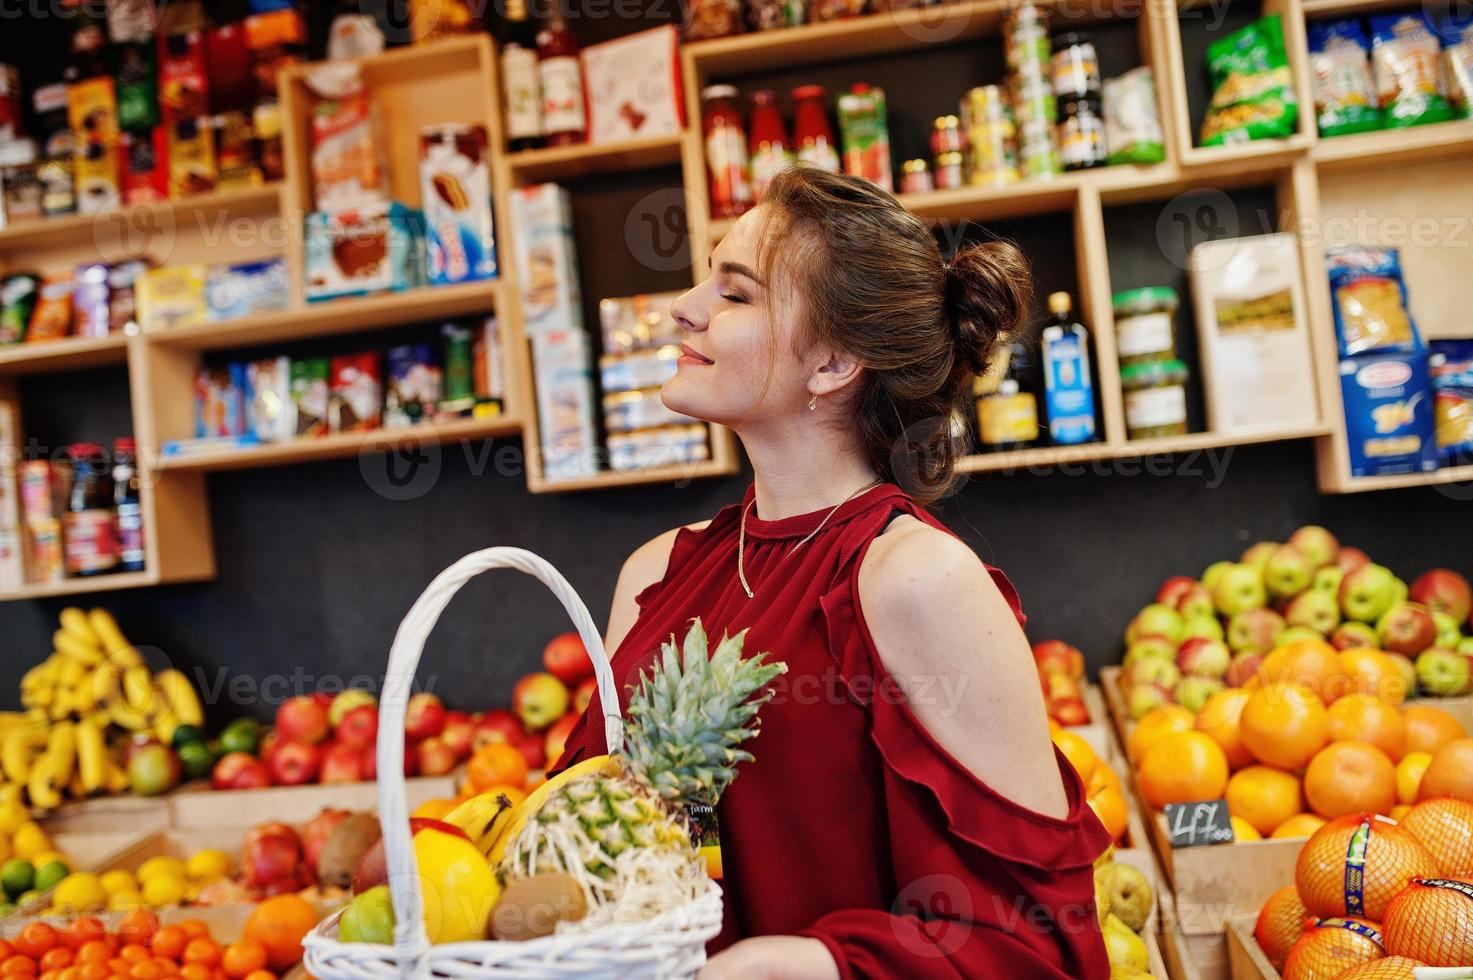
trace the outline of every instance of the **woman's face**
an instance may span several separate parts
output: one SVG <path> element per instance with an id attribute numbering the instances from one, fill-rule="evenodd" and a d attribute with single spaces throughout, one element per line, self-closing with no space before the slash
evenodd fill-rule
<path id="1" fill-rule="evenodd" d="M 757 249 L 765 213 L 760 206 L 741 217 L 713 252 L 708 278 L 682 295 L 672 306 L 672 315 L 686 334 L 676 376 L 662 387 L 663 404 L 677 412 L 737 429 L 793 417 L 805 411 L 810 395 L 808 384 L 813 368 L 792 354 L 801 304 L 781 280 L 776 287 L 760 278 Z"/>

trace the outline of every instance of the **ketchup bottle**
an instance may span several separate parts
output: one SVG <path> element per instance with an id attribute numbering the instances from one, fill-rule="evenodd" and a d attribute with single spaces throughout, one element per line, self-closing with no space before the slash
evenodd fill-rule
<path id="1" fill-rule="evenodd" d="M 776 91 L 761 90 L 751 94 L 749 160 L 753 201 L 761 202 L 768 185 L 777 173 L 791 165 L 792 157 Z"/>
<path id="2" fill-rule="evenodd" d="M 577 39 L 564 20 L 560 4 L 552 3 L 548 22 L 537 35 L 538 73 L 542 91 L 543 125 L 547 146 L 565 145 L 585 142 L 587 129 L 583 83 Z"/>
<path id="3" fill-rule="evenodd" d="M 740 112 L 737 107 L 737 90 L 734 85 L 711 85 L 702 90 L 703 110 L 703 124 L 710 188 L 710 206 L 712 218 L 728 218 L 743 214 L 752 204 L 752 192 L 748 177 L 747 145 Z"/>
<path id="4" fill-rule="evenodd" d="M 798 160 L 818 168 L 836 173 L 840 172 L 840 160 L 832 130 L 828 121 L 826 102 L 826 90 L 820 85 L 806 85 L 793 89 L 791 94 L 794 101 L 794 139 Z"/>

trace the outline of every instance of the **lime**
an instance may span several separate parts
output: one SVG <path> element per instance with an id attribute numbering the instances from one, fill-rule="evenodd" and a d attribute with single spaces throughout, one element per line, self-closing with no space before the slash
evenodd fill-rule
<path id="1" fill-rule="evenodd" d="M 183 878 L 165 874 L 157 874 L 144 881 L 142 888 L 142 898 L 144 903 L 155 908 L 180 904 L 185 899 L 188 889 L 187 883 Z"/>
<path id="2" fill-rule="evenodd" d="M 228 725 L 221 733 L 219 739 L 219 750 L 222 755 L 238 751 L 254 755 L 258 750 L 260 725 L 254 718 L 240 718 Z"/>
<path id="3" fill-rule="evenodd" d="M 205 849 L 197 852 L 188 859 L 185 868 L 187 876 L 195 882 L 206 883 L 220 879 L 228 875 L 231 869 L 231 858 L 224 851 L 216 849 Z"/>
<path id="4" fill-rule="evenodd" d="M 35 880 L 35 868 L 30 862 L 22 859 L 12 859 L 0 868 L 0 887 L 4 890 L 5 894 L 13 899 L 32 888 Z"/>
<path id="5" fill-rule="evenodd" d="M 178 749 L 190 743 L 203 741 L 203 733 L 197 726 L 182 724 L 174 729 L 172 736 L 171 743 L 174 748 Z"/>
<path id="6" fill-rule="evenodd" d="M 16 906 L 23 909 L 38 902 L 41 898 L 42 892 L 32 889 L 21 893 L 15 899 Z"/>
<path id="7" fill-rule="evenodd" d="M 56 887 L 64 880 L 70 876 L 70 870 L 66 864 L 61 861 L 54 860 L 42 866 L 36 871 L 34 888 L 43 891 Z M 95 876 L 91 875 L 86 876 L 92 878 L 95 884 Z M 97 898 L 97 902 L 101 903 L 101 898 Z M 101 890 L 99 885 L 97 890 Z"/>
<path id="8" fill-rule="evenodd" d="M 95 911 L 105 905 L 106 894 L 97 875 L 92 873 L 80 872 L 64 877 L 55 887 L 52 899 L 56 906 L 79 912 Z M 44 890 L 43 881 L 52 868 L 59 865 L 48 865 L 40 870 L 37 875 L 37 885 Z"/>
<path id="9" fill-rule="evenodd" d="M 51 841 L 42 828 L 34 822 L 28 821 L 19 825 L 13 833 L 11 841 L 15 857 L 32 861 L 36 855 L 52 849 Z"/>
<path id="10" fill-rule="evenodd" d="M 186 873 L 184 862 L 178 858 L 168 855 L 158 855 L 144 861 L 136 871 L 137 880 L 141 883 L 145 883 L 152 878 L 158 876 L 164 876 L 176 878 L 184 878 Z"/>
<path id="11" fill-rule="evenodd" d="M 202 778 L 210 773 L 216 760 L 214 754 L 203 741 L 191 741 L 178 746 L 177 753 L 183 768 L 186 778 L 193 779 Z"/>
<path id="12" fill-rule="evenodd" d="M 392 944 L 395 919 L 390 890 L 385 884 L 367 890 L 356 896 L 343 912 L 339 926 L 339 937 L 344 943 L 362 942 Z"/>

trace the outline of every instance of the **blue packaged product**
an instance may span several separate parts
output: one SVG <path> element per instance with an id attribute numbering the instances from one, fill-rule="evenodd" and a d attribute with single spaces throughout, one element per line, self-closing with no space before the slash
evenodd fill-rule
<path id="1" fill-rule="evenodd" d="M 277 257 L 266 261 L 211 266 L 208 271 L 205 286 L 208 321 L 215 322 L 250 315 L 286 309 L 289 301 L 290 277 L 285 260 Z"/>
<path id="2" fill-rule="evenodd" d="M 202 439 L 242 436 L 248 433 L 245 405 L 245 394 L 248 388 L 246 364 L 233 363 L 223 368 L 202 367 L 195 377 L 195 438 Z"/>
<path id="3" fill-rule="evenodd" d="M 383 422 L 385 428 L 408 426 L 432 417 L 443 396 L 443 370 L 438 346 L 425 343 L 398 345 L 387 352 L 387 378 Z"/>
<path id="4" fill-rule="evenodd" d="M 1434 423 L 1439 451 L 1450 462 L 1473 454 L 1473 339 L 1434 340 L 1429 343 L 1429 367 L 1434 397 Z"/>
<path id="5" fill-rule="evenodd" d="M 424 223 L 423 213 L 393 202 L 385 207 L 335 213 L 313 212 L 306 217 L 305 291 L 308 301 L 414 288 L 427 283 Z"/>
<path id="6" fill-rule="evenodd" d="M 1088 350 L 1088 334 L 1082 325 L 1071 321 L 1068 293 L 1050 294 L 1049 305 L 1057 320 L 1043 330 L 1041 340 L 1045 387 L 1045 402 L 1050 438 L 1056 444 L 1069 446 L 1094 440 L 1096 431 L 1093 390 Z"/>
<path id="7" fill-rule="evenodd" d="M 1373 42 L 1372 55 L 1375 80 L 1386 128 L 1396 128 L 1442 121 L 1453 118 L 1453 110 L 1445 95 L 1438 65 L 1441 44 L 1424 9 L 1400 13 L 1370 16 L 1369 21 Z"/>
<path id="8" fill-rule="evenodd" d="M 1334 136 L 1382 128 L 1383 121 L 1378 98 L 1372 78 L 1369 54 L 1369 43 L 1361 19 L 1353 17 L 1326 21 L 1311 21 L 1307 26 L 1314 97 L 1319 131 L 1322 136 Z"/>
<path id="9" fill-rule="evenodd" d="M 1381 350 L 1414 351 L 1424 350 L 1420 335 L 1412 318 L 1397 249 L 1377 246 L 1352 245 L 1331 248 L 1326 255 L 1335 323 L 1341 357 L 1348 357 Z"/>
<path id="10" fill-rule="evenodd" d="M 1473 14 L 1463 17 L 1449 16 L 1440 28 L 1442 45 L 1441 66 L 1445 91 L 1455 115 L 1461 118 L 1468 118 L 1473 110 Z"/>
<path id="11" fill-rule="evenodd" d="M 1340 369 L 1351 473 L 1354 477 L 1425 472 L 1438 468 L 1438 454 L 1433 421 L 1433 397 L 1426 352 L 1414 351 L 1362 355 L 1341 360 Z"/>
<path id="12" fill-rule="evenodd" d="M 453 124 L 426 128 L 420 136 L 420 187 L 426 227 L 429 282 L 436 285 L 495 278 L 497 274 L 486 129 L 479 125 Z"/>

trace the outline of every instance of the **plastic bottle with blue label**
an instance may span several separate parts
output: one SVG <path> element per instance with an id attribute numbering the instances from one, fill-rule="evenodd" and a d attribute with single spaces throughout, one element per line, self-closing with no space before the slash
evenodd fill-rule
<path id="1" fill-rule="evenodd" d="M 1093 441 L 1096 437 L 1093 388 L 1089 356 L 1089 333 L 1083 325 L 1072 319 L 1070 294 L 1061 291 L 1050 294 L 1047 304 L 1055 320 L 1041 333 L 1045 388 L 1045 402 L 1050 438 L 1055 445 L 1073 445 Z"/>

